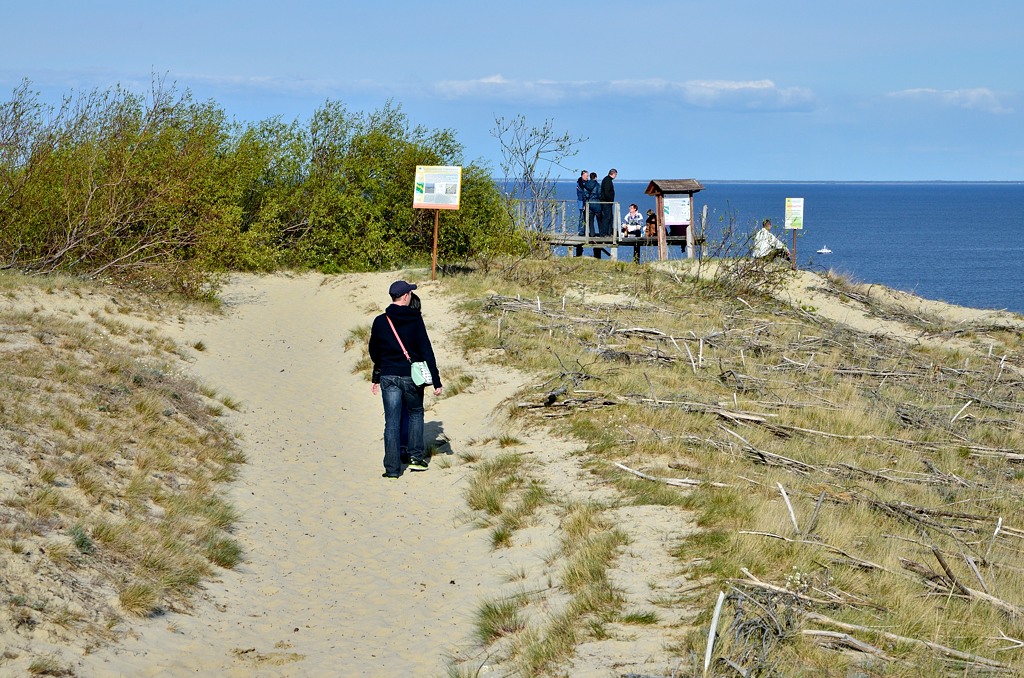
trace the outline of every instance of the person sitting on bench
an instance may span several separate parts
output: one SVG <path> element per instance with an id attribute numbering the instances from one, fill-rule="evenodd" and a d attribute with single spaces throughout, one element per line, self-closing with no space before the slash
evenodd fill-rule
<path id="1" fill-rule="evenodd" d="M 642 236 L 645 223 L 644 216 L 638 211 L 638 207 L 635 203 L 629 205 L 629 212 L 625 215 L 623 224 L 622 225 L 623 237 L 628 238 L 637 238 Z"/>
<path id="2" fill-rule="evenodd" d="M 645 235 L 648 237 L 657 237 L 657 217 L 653 209 L 648 209 L 647 213 Z"/>

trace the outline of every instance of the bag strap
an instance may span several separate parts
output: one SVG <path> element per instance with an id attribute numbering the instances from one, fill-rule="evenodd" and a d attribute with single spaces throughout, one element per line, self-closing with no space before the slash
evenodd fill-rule
<path id="1" fill-rule="evenodd" d="M 413 362 L 408 352 L 405 348 L 403 343 L 390 317 L 385 314 L 385 318 L 386 317 L 398 343 L 407 360 L 411 363 Z"/>

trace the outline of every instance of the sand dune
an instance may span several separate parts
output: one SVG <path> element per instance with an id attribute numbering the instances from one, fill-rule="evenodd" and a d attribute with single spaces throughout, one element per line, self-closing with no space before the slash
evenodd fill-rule
<path id="1" fill-rule="evenodd" d="M 225 288 L 226 314 L 191 319 L 169 330 L 184 344 L 201 340 L 207 349 L 195 352 L 194 372 L 212 387 L 244 403 L 240 412 L 231 415 L 230 426 L 240 433 L 249 462 L 228 495 L 243 516 L 236 533 L 246 552 L 244 564 L 209 585 L 193 615 L 173 614 L 140 623 L 126 641 L 82 659 L 82 676 L 218 675 L 223 676 L 435 675 L 442 671 L 445 650 L 465 641 L 480 592 L 500 587 L 504 554 L 492 552 L 483 535 L 460 519 L 462 470 L 436 468 L 391 482 L 380 479 L 383 417 L 379 397 L 372 396 L 365 376 L 352 373 L 360 351 L 343 351 L 343 341 L 353 328 L 366 324 L 389 302 L 386 291 L 395 274 L 326 277 L 311 274 L 302 276 L 240 277 Z M 443 432 L 454 449 L 488 433 L 490 411 L 520 384 L 488 371 L 479 375 L 473 392 L 445 400 L 427 396 L 427 434 Z M 444 338 L 454 322 L 445 299 L 428 285 L 420 290 L 427 322 L 441 365 L 462 362 Z"/>
<path id="2" fill-rule="evenodd" d="M 383 418 L 379 396 L 372 396 L 365 375 L 353 372 L 362 351 L 342 349 L 351 330 L 365 325 L 388 304 L 387 288 L 396 273 L 333 276 L 313 275 L 235 276 L 223 290 L 224 314 L 168 319 L 160 328 L 177 341 L 189 353 L 191 373 L 243 406 L 227 415 L 227 425 L 239 435 L 248 462 L 226 494 L 242 515 L 234 533 L 245 552 L 243 563 L 206 584 L 191 614 L 172 613 L 134 623 L 122 641 L 70 659 L 79 676 L 442 676 L 447 655 L 473 653 L 473 615 L 481 602 L 509 589 L 508 573 L 529 571 L 535 579 L 518 584 L 542 586 L 551 571 L 542 564 L 552 552 L 557 529 L 550 516 L 522 531 L 515 548 L 492 550 L 485 531 L 468 524 L 462 494 L 472 467 L 458 462 L 458 452 L 470 449 L 485 456 L 497 447 L 485 440 L 500 433 L 504 423 L 490 419 L 499 404 L 526 383 L 527 377 L 464 357 L 449 338 L 460 322 L 439 283 L 421 285 L 425 317 L 443 375 L 447 366 L 457 366 L 475 379 L 468 391 L 438 399 L 428 394 L 425 419 L 428 439 L 450 440 L 439 449 L 454 461 L 391 482 L 380 479 Z M 615 584 L 641 602 L 659 585 L 670 591 L 685 585 L 667 548 L 694 527 L 685 511 L 652 507 L 618 507 L 632 538 L 612 573 Z M 608 676 L 611 669 L 663 674 L 672 670 L 662 629 L 632 629 L 630 640 L 616 639 L 579 646 L 571 668 L 573 676 Z M 552 492 L 566 497 L 612 499 L 611 490 L 582 473 L 571 443 L 535 430 L 523 432 L 525 452 L 542 462 L 537 473 Z M 862 306 L 823 292 L 821 277 L 801 272 L 782 293 L 788 302 L 866 332 L 881 332 L 910 341 L 920 341 L 920 331 L 872 315 Z M 954 307 L 876 288 L 879 300 L 962 321 L 1022 324 L 1019 316 Z"/>

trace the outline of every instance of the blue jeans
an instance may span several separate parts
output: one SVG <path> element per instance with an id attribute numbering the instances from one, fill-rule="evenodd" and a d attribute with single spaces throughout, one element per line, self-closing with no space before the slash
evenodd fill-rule
<path id="1" fill-rule="evenodd" d="M 588 208 L 589 214 L 589 231 L 588 235 L 592 237 L 601 235 L 601 216 L 603 208 L 600 204 L 590 204 Z"/>
<path id="2" fill-rule="evenodd" d="M 423 387 L 415 385 L 410 376 L 399 376 L 381 375 L 380 382 L 385 417 L 384 440 L 384 464 L 385 472 L 391 474 L 401 474 L 402 468 L 400 446 L 402 411 L 404 405 L 408 412 L 409 421 L 408 452 L 411 459 L 427 461 L 424 451 L 423 430 Z"/>
<path id="3" fill-rule="evenodd" d="M 408 454 L 407 450 L 408 446 L 409 432 L 409 415 L 408 410 L 403 404 L 400 429 L 400 447 L 403 457 L 403 462 L 407 461 Z"/>

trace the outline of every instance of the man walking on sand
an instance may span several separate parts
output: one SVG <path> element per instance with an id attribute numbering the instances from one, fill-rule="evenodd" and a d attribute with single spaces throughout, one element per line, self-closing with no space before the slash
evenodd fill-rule
<path id="1" fill-rule="evenodd" d="M 368 345 L 369 354 L 374 366 L 374 377 L 380 380 L 372 383 L 371 390 L 373 394 L 382 393 L 385 420 L 384 437 L 384 478 L 398 478 L 403 473 L 400 446 L 401 425 L 403 405 L 408 412 L 408 452 L 410 459 L 408 468 L 413 471 L 426 471 L 429 463 L 423 440 L 423 400 L 425 385 L 415 385 L 411 376 L 411 362 L 426 361 L 431 375 L 434 396 L 442 394 L 442 386 L 431 344 L 420 313 L 409 308 L 412 292 L 418 287 L 403 280 L 393 282 L 388 291 L 392 301 L 383 313 L 374 319 Z"/>

